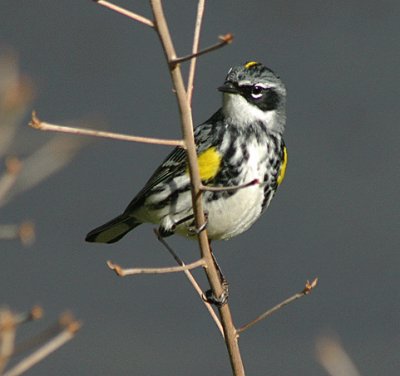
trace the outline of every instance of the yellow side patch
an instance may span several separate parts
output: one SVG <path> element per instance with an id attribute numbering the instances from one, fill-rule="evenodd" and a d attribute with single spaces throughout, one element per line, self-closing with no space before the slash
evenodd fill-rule
<path id="1" fill-rule="evenodd" d="M 205 151 L 198 155 L 198 164 L 200 177 L 202 181 L 205 181 L 214 178 L 217 174 L 219 170 L 222 158 L 214 146 Z"/>
<path id="2" fill-rule="evenodd" d="M 283 160 L 280 169 L 279 174 L 277 179 L 277 183 L 279 186 L 282 182 L 285 176 L 288 160 L 288 156 L 287 149 L 288 148 L 284 147 L 283 154 Z"/>
<path id="3" fill-rule="evenodd" d="M 247 62 L 244 66 L 247 70 L 248 69 L 253 66 L 257 65 L 260 63 L 253 61 L 249 61 L 251 62 Z"/>

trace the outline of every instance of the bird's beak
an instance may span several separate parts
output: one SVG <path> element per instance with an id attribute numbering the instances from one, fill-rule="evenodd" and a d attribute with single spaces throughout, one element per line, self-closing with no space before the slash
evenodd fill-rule
<path id="1" fill-rule="evenodd" d="M 239 91 L 231 82 L 227 81 L 222 85 L 223 86 L 218 87 L 218 90 L 225 93 L 238 94 L 239 92 Z"/>

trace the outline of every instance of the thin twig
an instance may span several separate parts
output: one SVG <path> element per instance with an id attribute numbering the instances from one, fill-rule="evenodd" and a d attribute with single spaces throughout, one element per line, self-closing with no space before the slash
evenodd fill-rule
<path id="1" fill-rule="evenodd" d="M 219 36 L 220 41 L 217 43 L 213 45 L 195 53 L 181 57 L 177 57 L 171 60 L 170 63 L 173 66 L 202 55 L 213 51 L 225 46 L 225 45 L 230 44 L 233 40 L 233 36 L 230 32 L 226 34 L 221 36 Z"/>
<path id="2" fill-rule="evenodd" d="M 197 268 L 206 265 L 204 259 L 201 259 L 189 264 L 181 266 L 170 267 L 152 268 L 136 268 L 124 269 L 119 265 L 114 263 L 109 260 L 107 263 L 108 267 L 114 271 L 119 276 L 124 276 L 140 274 L 162 274 L 180 272 Z"/>
<path id="3" fill-rule="evenodd" d="M 38 129 L 44 131 L 53 131 L 65 133 L 83 135 L 101 137 L 105 138 L 116 139 L 125 141 L 145 143 L 162 145 L 173 146 L 178 146 L 183 148 L 186 146 L 182 140 L 171 140 L 155 138 L 127 135 L 117 133 L 101 131 L 83 128 L 78 128 L 56 125 L 51 124 L 40 121 L 34 111 L 32 114 L 32 119 L 29 125 L 33 128 Z"/>
<path id="4" fill-rule="evenodd" d="M 55 351 L 67 342 L 73 338 L 82 325 L 77 321 L 73 321 L 67 324 L 64 330 L 49 341 L 33 353 L 18 363 L 11 369 L 6 372 L 3 376 L 16 376 L 20 375 L 46 357 L 51 353 Z"/>
<path id="5" fill-rule="evenodd" d="M 192 54 L 196 54 L 199 48 L 200 34 L 201 28 L 204 12 L 205 4 L 205 0 L 199 0 L 198 3 L 194 34 L 192 50 Z M 192 100 L 194 84 L 195 73 L 197 58 L 193 57 L 190 64 L 188 80 L 187 87 L 187 96 L 189 104 L 191 104 Z"/>
<path id="6" fill-rule="evenodd" d="M 203 292 L 199 285 L 193 276 L 190 270 L 184 270 L 185 275 L 192 285 L 198 294 L 201 300 L 206 307 L 217 326 L 222 336 L 224 336 L 223 328 L 219 319 L 211 305 L 203 299 Z M 161 237 L 157 229 L 154 229 L 154 232 L 157 238 L 161 243 L 169 252 L 175 260 L 179 265 L 183 266 L 186 264 L 182 260 L 174 251 L 169 245 L 163 237 Z"/>
<path id="7" fill-rule="evenodd" d="M 227 187 L 221 186 L 222 187 L 216 186 L 206 186 L 202 184 L 201 183 L 200 190 L 203 191 L 219 192 L 228 191 L 233 191 L 246 188 L 260 183 L 258 179 L 255 179 L 251 181 L 250 182 L 235 186 L 225 186 Z"/>
<path id="8" fill-rule="evenodd" d="M 150 20 L 142 16 L 127 10 L 123 8 L 113 4 L 110 2 L 103 0 L 92 0 L 94 1 L 100 5 L 101 5 L 107 8 L 125 16 L 139 22 L 151 27 L 154 27 L 154 23 Z"/>
<path id="9" fill-rule="evenodd" d="M 318 282 L 318 278 L 315 278 L 311 283 L 307 281 L 304 289 L 270 309 L 265 312 L 250 322 L 237 329 L 237 333 L 239 334 L 243 332 L 251 327 L 260 321 L 270 316 L 277 311 L 292 302 L 306 295 L 310 294 L 313 289 L 317 286 Z"/>

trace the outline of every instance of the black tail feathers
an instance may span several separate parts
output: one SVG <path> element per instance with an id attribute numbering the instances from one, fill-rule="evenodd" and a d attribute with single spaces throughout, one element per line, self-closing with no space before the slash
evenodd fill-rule
<path id="1" fill-rule="evenodd" d="M 114 243 L 118 241 L 130 231 L 142 223 L 138 221 L 133 217 L 131 217 L 125 214 L 122 214 L 108 222 L 96 228 L 88 233 L 85 240 L 89 242 L 106 243 Z"/>

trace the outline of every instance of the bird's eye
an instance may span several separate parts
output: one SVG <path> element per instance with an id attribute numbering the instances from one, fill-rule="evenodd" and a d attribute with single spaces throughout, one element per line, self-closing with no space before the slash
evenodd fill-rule
<path id="1" fill-rule="evenodd" d="M 257 85 L 253 86 L 251 90 L 251 94 L 254 99 L 257 99 L 261 97 L 263 93 L 263 88 L 260 86 Z"/>

